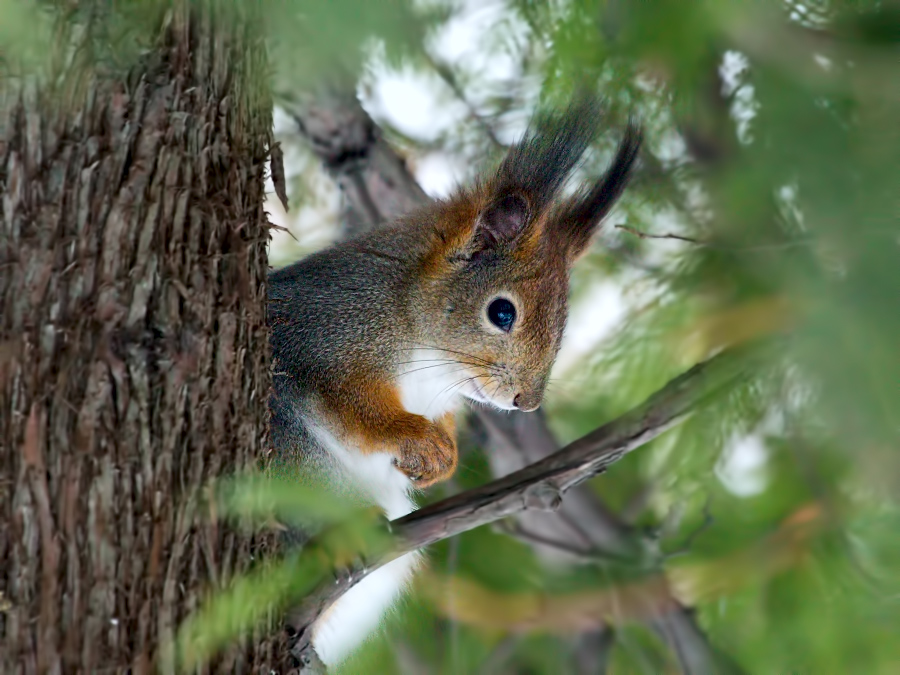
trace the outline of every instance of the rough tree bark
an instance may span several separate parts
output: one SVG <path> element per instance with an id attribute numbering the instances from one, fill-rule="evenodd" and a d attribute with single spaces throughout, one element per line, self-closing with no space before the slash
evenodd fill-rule
<path id="1" fill-rule="evenodd" d="M 342 191 L 343 209 L 341 220 L 347 236 L 373 228 L 426 203 L 428 199 L 401 159 L 383 139 L 376 125 L 361 107 L 351 91 L 336 87 L 319 90 L 315 95 L 298 95 L 294 92 L 280 92 L 280 100 Z M 585 484 L 571 489 L 555 511 L 527 510 L 516 515 L 517 523 L 537 552 L 556 560 L 571 558 L 567 551 L 593 555 L 629 556 L 649 546 L 628 524 L 608 509 Z M 495 476 L 501 478 L 545 458 L 560 448 L 541 413 L 509 414 L 475 408 L 471 428 L 485 448 Z M 682 607 L 670 596 L 664 604 L 672 609 L 655 618 L 650 624 L 670 646 L 684 673 L 692 675 L 715 672 L 739 672 L 737 666 L 708 643 L 689 609 Z M 601 632 L 592 639 L 581 640 L 576 649 L 576 660 L 580 663 L 603 663 L 611 643 Z M 556 547 L 541 542 L 558 542 Z"/>
<path id="2" fill-rule="evenodd" d="M 273 544 L 266 536 L 248 537 L 217 521 L 200 504 L 207 480 L 255 463 L 264 452 L 269 376 L 265 322 L 267 220 L 263 208 L 265 167 L 271 136 L 271 102 L 266 87 L 266 62 L 254 4 L 205 2 L 174 2 L 149 30 L 155 47 L 124 69 L 85 60 L 102 36 L 90 23 L 75 31 L 60 14 L 54 33 L 60 38 L 48 78 L 0 80 L 0 183 L 3 213 L 0 241 L 0 664 L 5 673 L 169 672 L 173 667 L 158 651 L 205 591 L 246 569 L 255 553 Z M 215 668 L 243 672 L 279 669 L 288 652 L 278 640 L 259 634 L 225 655 Z M 91 19 L 79 12 L 80 20 L 102 21 L 110 5 L 98 2 Z"/>

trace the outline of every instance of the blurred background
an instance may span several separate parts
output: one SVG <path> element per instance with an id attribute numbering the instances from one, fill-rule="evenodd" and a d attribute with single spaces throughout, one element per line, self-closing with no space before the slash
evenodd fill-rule
<path id="1" fill-rule="evenodd" d="M 271 265 L 287 263 L 353 232 L 346 218 L 359 194 L 337 188 L 349 175 L 310 141 L 309 106 L 344 120 L 367 116 L 429 198 L 439 198 L 491 167 L 523 132 L 536 105 L 562 105 L 574 86 L 586 81 L 608 100 L 607 129 L 580 170 L 580 178 L 597 177 L 607 163 L 628 114 L 637 114 L 647 128 L 645 151 L 631 187 L 574 275 L 572 315 L 543 410 L 557 445 L 573 440 L 640 402 L 670 378 L 728 345 L 763 340 L 767 354 L 749 381 L 591 482 L 584 506 L 547 521 L 481 528 L 430 550 L 431 570 L 390 617 L 387 628 L 345 667 L 346 673 L 632 673 L 699 672 L 888 673 L 900 670 L 900 456 L 900 227 L 900 6 L 897 2 L 837 1 L 782 2 L 474 1 L 371 4 L 346 0 L 304 18 L 316 31 L 304 32 L 280 14 L 273 34 L 294 67 L 277 75 L 276 131 L 284 149 L 290 212 L 273 195 L 267 210 L 283 231 L 272 234 Z M 485 482 L 505 469 L 495 456 L 502 433 L 475 417 L 466 424 L 463 463 L 453 483 L 433 489 L 426 501 Z M 363 104 L 322 102 L 322 71 Z M 329 64 L 316 73 L 297 65 L 311 49 Z M 299 90 L 318 92 L 298 106 Z"/>

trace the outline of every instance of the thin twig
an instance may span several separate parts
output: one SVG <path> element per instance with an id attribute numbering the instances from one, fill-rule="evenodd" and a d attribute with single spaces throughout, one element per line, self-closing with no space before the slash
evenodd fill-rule
<path id="1" fill-rule="evenodd" d="M 707 243 L 697 239 L 669 233 L 661 234 L 652 234 L 641 231 L 625 225 L 616 225 L 615 228 L 623 230 L 632 234 L 642 239 L 669 239 L 682 241 L 694 244 L 696 245 L 707 246 Z"/>
<path id="2" fill-rule="evenodd" d="M 711 506 L 710 499 L 707 498 L 702 511 L 703 515 L 703 520 L 698 526 L 688 533 L 683 544 L 673 551 L 666 555 L 666 558 L 671 558 L 686 554 L 690 552 L 697 537 L 708 529 L 714 524 L 715 520 L 711 512 Z"/>
<path id="3" fill-rule="evenodd" d="M 666 239 L 682 241 L 703 247 L 719 250 L 741 252 L 757 252 L 778 250 L 810 245 L 813 241 L 812 237 L 783 242 L 746 246 L 734 246 L 724 245 L 671 233 L 657 234 L 648 233 L 623 225 L 616 225 L 615 228 L 623 230 L 643 239 Z"/>
<path id="4" fill-rule="evenodd" d="M 500 520 L 497 524 L 497 530 L 501 533 L 528 544 L 551 548 L 564 554 L 579 562 L 588 563 L 609 562 L 613 561 L 622 562 L 627 561 L 626 557 L 618 553 L 595 550 L 584 550 L 577 547 L 568 542 L 544 536 L 530 531 L 515 523 L 508 523 Z"/>

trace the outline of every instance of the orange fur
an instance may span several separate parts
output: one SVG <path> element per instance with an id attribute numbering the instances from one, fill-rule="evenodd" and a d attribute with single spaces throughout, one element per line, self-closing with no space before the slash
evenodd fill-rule
<path id="1" fill-rule="evenodd" d="M 458 463 L 458 452 L 454 435 L 455 425 L 451 415 L 446 415 L 435 423 L 420 415 L 412 414 L 404 409 L 396 385 L 372 378 L 348 380 L 338 387 L 333 386 L 322 392 L 322 400 L 332 420 L 335 432 L 365 453 L 385 452 L 396 456 L 396 465 L 422 488 L 451 477 Z"/>
<path id="2" fill-rule="evenodd" d="M 442 204 L 439 211 L 431 250 L 425 257 L 422 264 L 422 276 L 426 279 L 441 278 L 454 270 L 452 259 L 454 255 L 464 251 L 469 247 L 474 236 L 479 215 L 490 203 L 491 192 L 481 187 L 472 191 L 462 193 L 452 201 Z M 545 212 L 534 215 L 533 221 L 527 225 L 511 252 L 511 256 L 516 260 L 526 263 L 534 260 L 548 242 L 549 215 Z M 527 195 L 521 195 L 527 199 Z"/>
<path id="3" fill-rule="evenodd" d="M 538 256 L 547 239 L 545 235 L 548 219 L 545 213 L 536 217 L 534 222 L 527 227 L 511 254 L 513 258 L 523 264 L 531 262 Z"/>
<path id="4" fill-rule="evenodd" d="M 444 429 L 447 434 L 454 438 L 456 433 L 456 418 L 454 413 L 448 412 L 443 415 L 438 421 L 437 424 Z"/>
<path id="5" fill-rule="evenodd" d="M 450 272 L 452 268 L 451 257 L 465 248 L 472 238 L 477 217 L 484 206 L 485 199 L 478 193 L 462 195 L 453 201 L 442 204 L 435 230 L 432 248 L 422 262 L 422 274 L 424 278 L 438 278 Z"/>

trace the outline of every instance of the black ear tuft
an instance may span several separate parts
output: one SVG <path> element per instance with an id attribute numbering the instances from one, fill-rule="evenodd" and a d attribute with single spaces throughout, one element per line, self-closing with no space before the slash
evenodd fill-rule
<path id="1" fill-rule="evenodd" d="M 539 213 L 551 204 L 568 176 L 598 132 L 602 116 L 602 106 L 600 100 L 584 89 L 575 95 L 567 108 L 561 112 L 540 111 L 535 114 L 523 139 L 513 147 L 499 168 L 491 186 L 495 194 L 504 195 L 514 191 L 526 196 L 534 213 Z"/>
<path id="2" fill-rule="evenodd" d="M 490 248 L 499 244 L 509 243 L 517 238 L 524 228 L 528 220 L 528 206 L 524 198 L 516 194 L 512 194 L 499 198 L 492 203 L 479 215 L 476 227 L 476 235 L 480 248 Z"/>
<path id="3" fill-rule="evenodd" d="M 602 178 L 593 186 L 570 199 L 557 217 L 557 231 L 562 235 L 572 258 L 576 257 L 582 253 L 589 243 L 592 236 L 623 192 L 628 183 L 642 143 L 642 133 L 639 123 L 634 119 L 630 119 L 623 138 L 612 163 Z"/>

